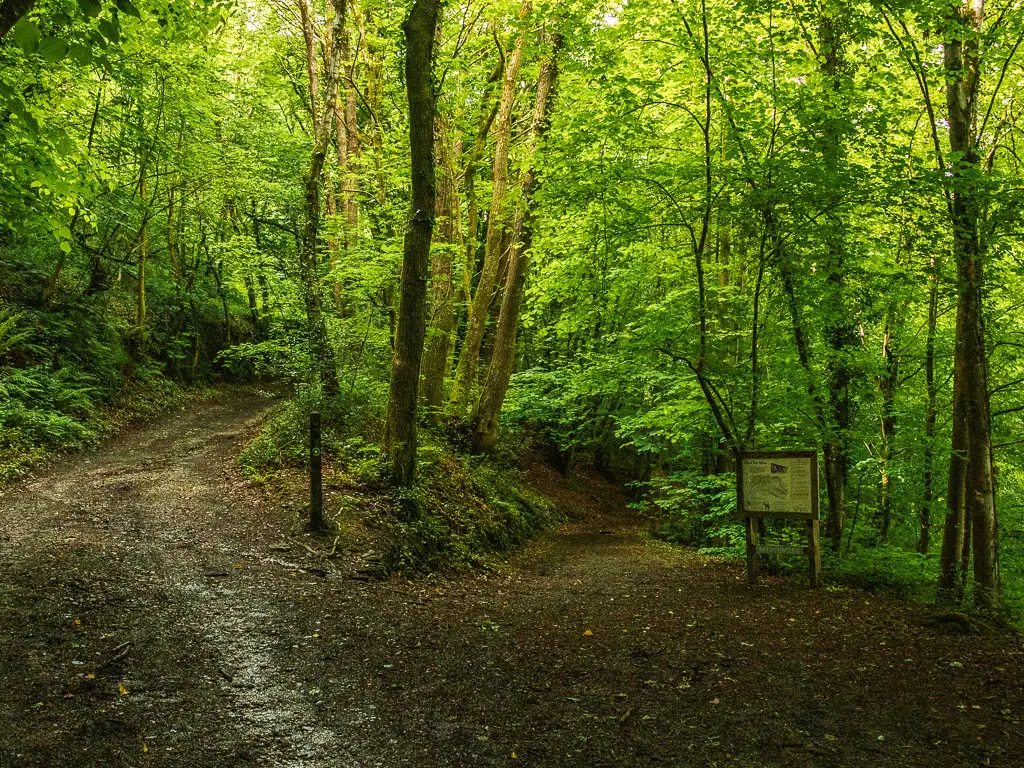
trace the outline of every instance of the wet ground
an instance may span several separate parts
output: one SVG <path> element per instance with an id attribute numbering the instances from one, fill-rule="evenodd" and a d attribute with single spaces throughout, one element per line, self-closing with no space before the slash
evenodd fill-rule
<path id="1" fill-rule="evenodd" d="M 614 489 L 588 477 L 562 488 L 553 473 L 535 480 L 591 515 L 531 544 L 498 571 L 411 581 L 366 582 L 348 562 L 315 556 L 332 544 L 289 535 L 293 515 L 239 480 L 232 458 L 269 399 L 240 389 L 134 430 L 5 491 L 0 508 L 0 766 L 362 767 L 367 766 L 1024 766 L 1024 651 L 1018 635 L 992 631 L 976 635 L 922 607 L 847 590 L 817 590 L 780 579 L 749 588 L 737 568 L 649 541 Z"/>

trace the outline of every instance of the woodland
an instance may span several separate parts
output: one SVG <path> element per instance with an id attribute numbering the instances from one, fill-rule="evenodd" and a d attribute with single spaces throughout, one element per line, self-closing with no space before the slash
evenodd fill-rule
<path id="1" fill-rule="evenodd" d="M 1024 291 L 1024 175 L 1016 121 L 1024 104 L 1024 6 L 1017 0 L 423 0 L 5 0 L 0 3 L 0 477 L 11 479 L 42 458 L 99 441 L 124 412 L 156 411 L 209 381 L 287 381 L 295 390 L 241 456 L 249 478 L 266 482 L 279 467 L 304 465 L 309 412 L 322 413 L 326 456 L 376 481 L 409 531 L 444 538 L 430 490 L 453 466 L 498 477 L 528 442 L 565 470 L 585 464 L 626 486 L 662 538 L 730 558 L 742 552 L 744 531 L 735 517 L 735 452 L 795 448 L 819 449 L 826 578 L 1018 618 L 1024 601 L 1024 328 L 1019 319 Z"/>

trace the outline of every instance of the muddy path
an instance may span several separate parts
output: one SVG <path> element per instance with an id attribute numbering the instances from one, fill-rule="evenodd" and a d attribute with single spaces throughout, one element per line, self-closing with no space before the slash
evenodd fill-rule
<path id="1" fill-rule="evenodd" d="M 613 490 L 588 477 L 558 492 L 576 507 L 598 511 L 532 544 L 497 571 L 415 581 L 367 582 L 352 578 L 344 562 L 317 562 L 303 546 L 287 538 L 292 516 L 238 481 L 232 460 L 246 431 L 269 403 L 265 397 L 244 389 L 175 413 L 6 490 L 0 507 L 0 766 L 262 766 L 340 768 L 367 766 L 1018 766 L 1024 763 L 1024 659 L 1020 638 L 1007 634 L 968 635 L 925 608 L 845 590 L 812 591 L 784 580 L 748 588 L 737 569 L 651 542 Z M 543 488 L 562 482 L 547 475 L 536 479 Z"/>

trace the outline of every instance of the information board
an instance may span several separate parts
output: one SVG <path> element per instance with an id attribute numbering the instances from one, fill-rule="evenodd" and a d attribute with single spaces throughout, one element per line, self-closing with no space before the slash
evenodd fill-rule
<path id="1" fill-rule="evenodd" d="M 810 451 L 787 451 L 783 452 L 750 452 L 740 454 L 739 481 L 739 512 L 744 516 L 777 516 L 817 518 L 817 453 Z"/>
<path id="2" fill-rule="evenodd" d="M 738 452 L 737 489 L 737 508 L 744 520 L 748 582 L 756 585 L 760 555 L 781 555 L 806 553 L 809 563 L 809 581 L 813 588 L 822 584 L 821 570 L 818 510 L 818 467 L 816 451 L 777 451 L 773 452 Z M 764 524 L 759 518 L 793 518 L 805 521 L 808 545 L 800 547 L 783 544 L 759 544 L 759 528 Z"/>

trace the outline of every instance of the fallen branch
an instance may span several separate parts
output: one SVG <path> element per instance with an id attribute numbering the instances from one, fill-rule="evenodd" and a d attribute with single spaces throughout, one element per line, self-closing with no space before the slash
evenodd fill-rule
<path id="1" fill-rule="evenodd" d="M 303 547 L 310 553 L 316 557 L 320 557 L 321 553 L 318 552 L 308 545 L 296 539 L 289 537 L 289 540 Z"/>
<path id="2" fill-rule="evenodd" d="M 121 644 L 113 649 L 113 656 L 109 659 L 99 664 L 97 670 L 103 669 L 124 659 L 129 653 L 133 645 L 133 641 L 129 640 Z"/>

